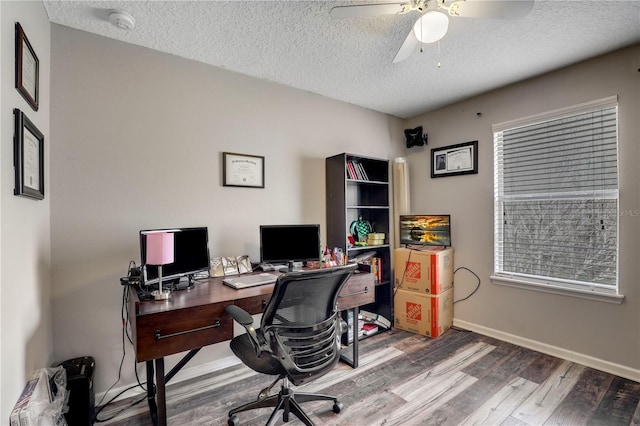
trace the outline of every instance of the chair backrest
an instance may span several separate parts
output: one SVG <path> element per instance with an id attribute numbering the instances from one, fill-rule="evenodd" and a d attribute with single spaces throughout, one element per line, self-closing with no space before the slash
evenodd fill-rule
<path id="1" fill-rule="evenodd" d="M 339 359 L 340 349 L 341 319 L 337 310 L 337 300 L 340 290 L 357 266 L 353 265 L 314 270 L 286 273 L 278 278 L 271 299 L 264 311 L 261 326 L 266 341 L 275 357 L 280 361 L 292 384 L 299 385 L 322 375 L 332 369 Z"/>

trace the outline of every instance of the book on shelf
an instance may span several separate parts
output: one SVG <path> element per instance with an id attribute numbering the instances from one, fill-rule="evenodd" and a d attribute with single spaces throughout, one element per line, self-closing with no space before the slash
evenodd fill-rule
<path id="1" fill-rule="evenodd" d="M 361 318 L 366 322 L 370 322 L 388 329 L 391 327 L 391 322 L 386 318 L 381 315 L 372 312 L 361 310 L 360 313 Z"/>
<path id="2" fill-rule="evenodd" d="M 362 175 L 362 180 L 364 180 L 368 181 L 369 179 L 365 169 L 362 163 L 356 163 L 356 164 L 360 171 L 361 177 Z"/>
<path id="3" fill-rule="evenodd" d="M 347 174 L 349 178 L 349 179 L 356 180 L 357 178 L 356 172 L 352 162 L 347 162 Z"/>
<path id="4" fill-rule="evenodd" d="M 348 160 L 346 164 L 347 175 L 349 179 L 356 180 L 368 181 L 369 179 L 368 175 L 362 163 L 352 160 Z"/>
<path id="5" fill-rule="evenodd" d="M 369 323 L 365 322 L 362 326 L 361 330 L 362 330 L 364 336 L 370 336 L 378 332 L 379 329 L 377 324 L 373 323 Z"/>
<path id="6" fill-rule="evenodd" d="M 363 271 L 370 272 L 373 276 L 375 285 L 382 282 L 383 269 L 382 266 L 382 259 L 377 257 L 370 257 L 365 260 L 358 261 L 359 269 Z"/>

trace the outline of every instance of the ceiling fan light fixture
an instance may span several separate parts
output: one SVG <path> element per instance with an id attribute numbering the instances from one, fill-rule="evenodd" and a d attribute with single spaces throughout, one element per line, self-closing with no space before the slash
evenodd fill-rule
<path id="1" fill-rule="evenodd" d="M 447 15 L 441 12 L 435 11 L 428 11 L 419 18 L 415 24 L 413 30 L 417 39 L 422 43 L 432 43 L 440 40 L 446 34 L 448 29 L 449 19 Z"/>

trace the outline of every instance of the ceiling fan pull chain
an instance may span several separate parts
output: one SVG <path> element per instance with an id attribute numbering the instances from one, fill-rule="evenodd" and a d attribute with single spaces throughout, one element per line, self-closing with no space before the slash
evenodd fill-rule
<path id="1" fill-rule="evenodd" d="M 438 68 L 441 68 L 441 64 L 440 57 L 441 59 L 440 48 L 440 42 L 438 39 L 437 44 L 437 49 L 438 61 L 438 65 L 437 63 Z"/>

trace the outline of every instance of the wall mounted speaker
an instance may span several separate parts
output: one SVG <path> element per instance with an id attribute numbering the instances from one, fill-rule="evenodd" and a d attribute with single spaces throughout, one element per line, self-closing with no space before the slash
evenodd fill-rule
<path id="1" fill-rule="evenodd" d="M 422 125 L 413 129 L 405 129 L 404 131 L 406 139 L 406 147 L 409 148 L 416 146 L 422 146 L 427 144 L 427 134 L 423 133 Z"/>

